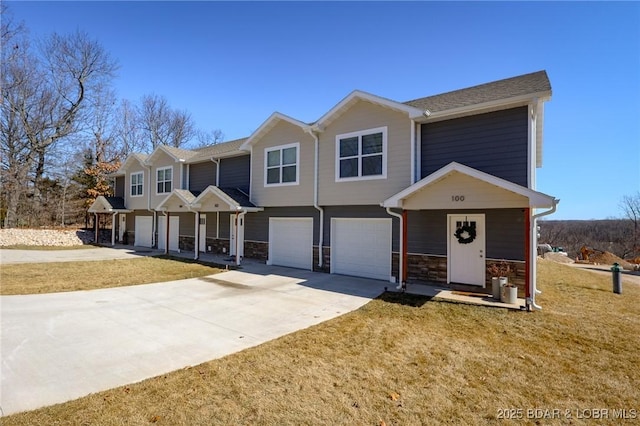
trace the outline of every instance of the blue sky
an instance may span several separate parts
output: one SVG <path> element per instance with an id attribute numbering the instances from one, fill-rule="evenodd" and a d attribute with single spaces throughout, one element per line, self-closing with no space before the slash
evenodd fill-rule
<path id="1" fill-rule="evenodd" d="M 33 37 L 82 29 L 100 42 L 121 64 L 115 86 L 119 97 L 137 101 L 142 95 L 153 93 L 167 97 L 172 107 L 189 110 L 200 129 L 222 129 L 226 141 L 248 136 L 275 110 L 305 121 L 315 121 L 355 88 L 402 102 L 544 69 L 548 72 L 553 90 L 552 100 L 545 105 L 544 164 L 538 171 L 537 189 L 562 200 L 552 219 L 600 219 L 621 216 L 620 198 L 640 191 L 640 3 L 632 2 L 488 2 L 298 2 L 8 2 L 15 19 L 27 25 Z"/>

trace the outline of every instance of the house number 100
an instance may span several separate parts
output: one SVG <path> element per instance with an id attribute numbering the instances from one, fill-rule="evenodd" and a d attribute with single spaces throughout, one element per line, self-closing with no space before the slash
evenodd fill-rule
<path id="1" fill-rule="evenodd" d="M 464 195 L 452 195 L 451 199 L 455 202 L 463 202 L 465 199 Z"/>

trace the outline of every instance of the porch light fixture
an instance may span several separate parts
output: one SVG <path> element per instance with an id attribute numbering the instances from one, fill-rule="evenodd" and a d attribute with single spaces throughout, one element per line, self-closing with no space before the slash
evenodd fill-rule
<path id="1" fill-rule="evenodd" d="M 429 117 L 432 113 L 431 112 L 429 109 L 425 109 L 425 112 L 424 110 L 423 114 L 425 117 Z"/>

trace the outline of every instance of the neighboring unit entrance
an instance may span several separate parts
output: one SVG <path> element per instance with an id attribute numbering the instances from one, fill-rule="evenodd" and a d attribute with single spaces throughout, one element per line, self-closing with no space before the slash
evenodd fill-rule
<path id="1" fill-rule="evenodd" d="M 229 251 L 231 256 L 236 256 L 236 247 L 240 257 L 244 257 L 244 218 L 245 217 L 233 214 L 230 217 L 230 249 Z M 236 225 L 236 219 L 238 222 Z"/>
<path id="2" fill-rule="evenodd" d="M 392 219 L 336 218 L 331 218 L 331 259 L 330 263 L 331 273 L 350 275 L 385 280 L 391 280 Z"/>
<path id="3" fill-rule="evenodd" d="M 179 216 L 170 216 L 170 220 L 169 223 L 170 227 L 169 232 L 169 251 L 179 251 Z M 158 249 L 163 251 L 166 247 L 166 216 L 158 216 Z"/>
<path id="4" fill-rule="evenodd" d="M 153 218 L 150 216 L 136 216 L 135 218 L 134 245 L 142 247 L 152 247 L 152 230 Z"/>
<path id="5" fill-rule="evenodd" d="M 470 214 L 470 215 L 458 214 L 454 215 L 448 215 L 449 250 L 448 251 L 448 281 L 454 283 L 468 284 L 481 286 L 485 287 L 485 270 L 486 266 L 485 257 L 486 252 L 485 245 L 485 214 Z M 455 235 L 457 230 L 462 228 L 464 231 L 459 232 L 460 239 Z M 472 241 L 469 241 L 472 234 L 475 234 Z M 469 233 L 467 229 L 474 229 Z"/>
<path id="6" fill-rule="evenodd" d="M 124 240 L 124 236 L 126 229 L 126 214 L 119 214 L 120 219 L 120 223 L 118 227 L 118 241 L 122 244 Z"/>
<path id="7" fill-rule="evenodd" d="M 313 218 L 269 218 L 269 264 L 312 270 L 313 254 Z"/>

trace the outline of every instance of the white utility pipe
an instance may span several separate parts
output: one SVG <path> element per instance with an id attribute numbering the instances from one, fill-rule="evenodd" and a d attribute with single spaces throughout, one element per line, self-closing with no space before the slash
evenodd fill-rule
<path id="1" fill-rule="evenodd" d="M 531 256 L 535 262 L 534 254 L 537 253 L 537 219 L 554 213 L 560 200 L 554 199 L 553 204 L 551 209 L 538 214 L 533 215 L 531 219 L 531 229 L 529 230 L 531 234 Z M 532 266 L 532 273 L 530 279 L 530 304 L 535 309 L 540 310 L 543 308 L 535 303 L 535 295 L 541 293 L 536 286 L 537 275 L 536 272 L 537 268 L 534 263 Z"/>
<path id="2" fill-rule="evenodd" d="M 394 216 L 398 218 L 400 222 L 400 228 L 399 241 L 400 245 L 399 256 L 399 276 L 398 280 L 399 284 L 396 288 L 398 290 L 402 289 L 403 285 L 402 279 L 403 275 L 403 249 L 404 245 L 403 236 L 403 218 L 401 214 L 393 212 L 390 207 L 386 207 L 386 211 L 389 215 Z"/>
<path id="3" fill-rule="evenodd" d="M 323 236 L 324 214 L 324 209 L 318 205 L 318 175 L 319 169 L 318 165 L 319 143 L 319 139 L 317 134 L 313 130 L 309 130 L 309 132 L 314 139 L 315 143 L 314 148 L 314 196 L 313 203 L 314 201 L 314 206 L 319 212 L 319 228 L 318 251 L 319 260 L 318 261 L 318 266 L 320 269 L 323 265 Z"/>

